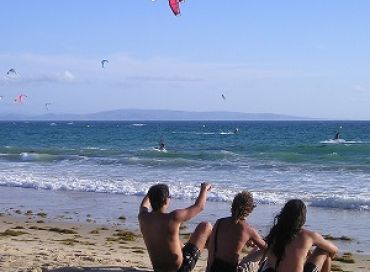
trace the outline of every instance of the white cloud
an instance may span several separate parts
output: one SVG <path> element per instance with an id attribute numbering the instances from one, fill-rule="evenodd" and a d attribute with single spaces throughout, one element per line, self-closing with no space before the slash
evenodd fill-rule
<path id="1" fill-rule="evenodd" d="M 353 86 L 353 89 L 360 92 L 369 92 L 369 89 L 359 84 L 357 84 Z"/>
<path id="2" fill-rule="evenodd" d="M 64 71 L 64 72 L 61 78 L 60 77 L 61 81 L 68 82 L 73 82 L 75 80 L 75 76 L 69 71 L 68 70 Z"/>

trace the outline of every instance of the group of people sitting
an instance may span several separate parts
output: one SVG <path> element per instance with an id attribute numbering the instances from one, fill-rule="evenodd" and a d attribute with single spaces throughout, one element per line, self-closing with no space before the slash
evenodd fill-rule
<path id="1" fill-rule="evenodd" d="M 302 200 L 297 199 L 289 200 L 275 218 L 274 223 L 268 235 L 263 239 L 256 229 L 246 222 L 247 218 L 252 212 L 255 206 L 251 192 L 244 191 L 236 195 L 232 203 L 230 217 L 218 219 L 213 227 L 209 222 L 201 222 L 196 228 L 184 246 L 180 239 L 180 226 L 200 213 L 205 207 L 208 192 L 212 189 L 209 183 L 202 183 L 200 187 L 200 193 L 194 204 L 186 208 L 168 212 L 171 199 L 168 186 L 164 184 L 158 184 L 151 187 L 141 203 L 138 217 L 142 234 L 155 272 L 169 272 L 174 271 L 189 272 L 194 268 L 201 252 L 206 248 L 208 251 L 207 272 L 226 272 L 239 271 L 241 263 L 259 257 L 258 272 L 329 272 L 331 268 L 331 260 L 338 250 L 334 244 L 326 240 L 318 233 L 303 228 L 306 220 L 306 207 Z M 239 262 L 240 254 L 245 246 L 253 247 L 252 252 Z"/>

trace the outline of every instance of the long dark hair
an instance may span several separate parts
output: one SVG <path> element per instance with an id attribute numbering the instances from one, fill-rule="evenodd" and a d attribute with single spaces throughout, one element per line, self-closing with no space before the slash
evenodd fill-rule
<path id="1" fill-rule="evenodd" d="M 266 238 L 269 250 L 272 250 L 272 253 L 277 257 L 275 268 L 277 268 L 284 255 L 286 245 L 292 242 L 305 223 L 306 219 L 306 207 L 302 200 L 298 199 L 293 199 L 288 201 L 282 209 L 280 213 L 275 217 L 274 224 Z"/>

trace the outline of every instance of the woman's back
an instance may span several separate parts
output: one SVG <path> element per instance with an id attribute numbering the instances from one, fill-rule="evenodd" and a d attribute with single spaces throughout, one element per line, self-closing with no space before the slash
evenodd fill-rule
<path id="1" fill-rule="evenodd" d="M 271 250 L 269 250 L 268 255 L 268 260 L 266 266 L 269 267 L 275 268 L 278 262 L 278 266 L 276 269 L 276 272 L 302 272 L 306 261 L 307 256 L 313 244 L 312 236 L 312 232 L 304 229 L 302 229 L 290 243 L 286 245 L 283 257 L 279 262 L 277 257 L 275 256 Z"/>

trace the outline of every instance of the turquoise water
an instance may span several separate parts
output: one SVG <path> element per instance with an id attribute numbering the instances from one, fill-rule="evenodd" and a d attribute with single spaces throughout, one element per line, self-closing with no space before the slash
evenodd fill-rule
<path id="1" fill-rule="evenodd" d="M 144 195 L 149 186 L 157 182 L 164 182 L 168 183 L 174 196 L 179 199 L 192 198 L 197 195 L 199 182 L 208 181 L 215 185 L 209 199 L 213 201 L 229 201 L 239 190 L 246 189 L 253 191 L 257 202 L 265 204 L 281 204 L 289 198 L 298 197 L 303 198 L 310 206 L 365 211 L 370 210 L 370 122 L 329 122 L 319 121 L 301 122 L 295 121 L 281 122 L 117 122 L 0 122 L 0 186 L 35 188 L 52 190 L 118 193 L 128 195 Z M 155 149 L 162 137 L 166 145 L 166 152 L 161 152 Z M 340 125 L 342 141 L 331 140 Z M 239 134 L 234 134 L 235 127 L 239 129 Z"/>

